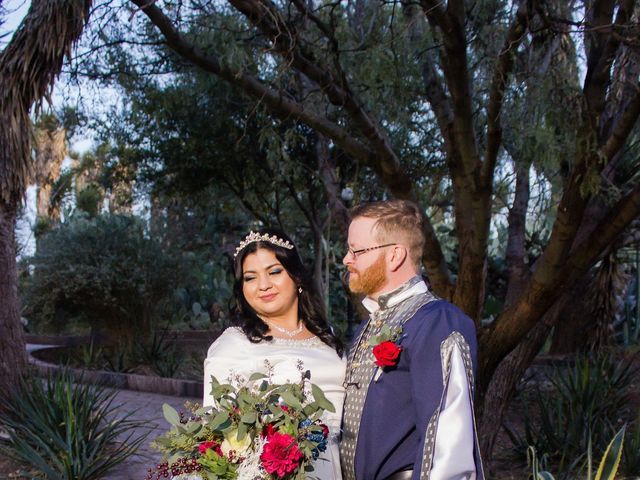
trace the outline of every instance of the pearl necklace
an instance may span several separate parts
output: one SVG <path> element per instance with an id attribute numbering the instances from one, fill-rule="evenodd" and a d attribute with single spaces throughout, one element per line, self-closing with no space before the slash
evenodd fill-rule
<path id="1" fill-rule="evenodd" d="M 297 335 L 302 332 L 304 328 L 304 325 L 301 321 L 299 327 L 293 330 L 286 329 L 275 324 L 269 321 L 265 320 L 265 321 L 269 326 L 277 331 L 286 335 L 290 338 L 291 338 Z"/>

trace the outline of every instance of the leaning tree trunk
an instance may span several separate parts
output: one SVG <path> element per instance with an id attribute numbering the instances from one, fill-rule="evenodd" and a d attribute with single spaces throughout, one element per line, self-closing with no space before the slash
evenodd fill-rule
<path id="1" fill-rule="evenodd" d="M 89 14 L 92 0 L 32 0 L 29 10 L 10 42 L 0 54 L 0 153 L 0 298 L 2 302 L 0 306 L 0 392 L 8 392 L 14 388 L 16 379 L 24 373 L 25 359 L 24 341 L 21 335 L 20 309 L 17 292 L 17 279 L 16 256 L 14 235 L 16 214 L 32 172 L 30 110 L 44 98 L 60 73 L 65 55 L 69 54 L 73 43 L 79 38 Z"/>
<path id="2" fill-rule="evenodd" d="M 0 350 L 0 386 L 14 385 L 26 365 L 26 355 L 22 333 L 17 287 L 16 251 L 15 244 L 14 229 L 16 218 L 16 208 L 0 200 L 0 296 L 2 300 L 0 308 L 0 330 L 2 337 L 2 346 Z"/>
<path id="3" fill-rule="evenodd" d="M 560 316 L 560 312 L 568 299 L 572 295 L 564 295 L 547 313 L 541 322 L 536 325 L 516 348 L 498 366 L 485 393 L 478 403 L 479 433 L 480 447 L 486 467 L 490 471 L 493 458 L 493 452 L 496 440 L 500 431 L 508 405 L 515 391 L 516 386 L 548 337 L 550 330 Z"/>
<path id="4" fill-rule="evenodd" d="M 508 405 L 515 392 L 516 386 L 541 349 L 553 328 L 557 329 L 577 312 L 580 317 L 587 317 L 590 313 L 594 293 L 593 289 L 594 275 L 593 271 L 589 271 L 576 281 L 572 287 L 567 289 L 523 340 L 500 364 L 496 370 L 483 397 L 480 407 L 479 423 L 480 443 L 486 465 L 490 470 L 492 461 L 494 446 L 503 422 Z M 596 278 L 606 274 L 607 267 L 600 266 L 595 274 Z M 487 416 L 484 412 L 491 412 Z M 574 336 L 579 333 L 574 331 Z"/>

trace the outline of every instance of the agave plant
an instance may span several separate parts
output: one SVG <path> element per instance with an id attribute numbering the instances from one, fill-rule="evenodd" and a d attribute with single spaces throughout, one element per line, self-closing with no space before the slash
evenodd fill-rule
<path id="1" fill-rule="evenodd" d="M 136 434 L 134 429 L 145 426 L 144 422 L 131 420 L 130 415 L 116 416 L 115 391 L 96 386 L 74 383 L 70 375 L 65 372 L 48 377 L 44 380 L 32 378 L 21 381 L 17 390 L 11 395 L 1 395 L 0 400 L 0 427 L 7 433 L 0 443 L 0 452 L 24 465 L 31 465 L 39 478 L 43 476 L 50 480 L 95 480 L 100 478 L 109 470 L 134 454 L 146 438 L 147 434 Z"/>
<path id="2" fill-rule="evenodd" d="M 591 443 L 589 447 L 587 454 L 587 476 L 585 480 L 614 480 L 620 464 L 623 448 L 625 432 L 626 426 L 623 426 L 616 434 L 610 442 L 602 457 L 597 471 L 594 478 L 592 471 L 592 462 Z M 553 475 L 549 472 L 541 469 L 542 462 L 537 458 L 535 450 L 532 446 L 528 451 L 532 472 L 532 476 L 533 480 L 555 480 Z"/>
<path id="3" fill-rule="evenodd" d="M 557 470 L 557 475 L 573 479 L 586 460 L 587 452 L 591 449 L 595 452 L 604 452 L 609 441 L 619 427 L 618 418 L 627 419 L 629 407 L 629 397 L 630 387 L 637 374 L 637 369 L 626 359 L 620 360 L 608 353 L 601 353 L 592 357 L 586 356 L 577 356 L 574 365 L 569 367 L 557 366 L 547 379 L 553 387 L 550 391 L 539 389 L 533 398 L 533 408 L 525 402 L 524 434 L 520 435 L 517 431 L 506 430 L 516 447 L 524 450 L 528 446 L 534 446 L 536 451 L 546 453 Z M 530 414 L 527 407 L 535 412 Z"/>

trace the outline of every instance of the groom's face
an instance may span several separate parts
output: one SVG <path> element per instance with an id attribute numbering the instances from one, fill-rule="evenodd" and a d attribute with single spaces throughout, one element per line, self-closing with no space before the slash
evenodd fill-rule
<path id="1" fill-rule="evenodd" d="M 387 269 L 386 252 L 382 250 L 371 250 L 353 254 L 356 251 L 377 246 L 379 242 L 375 239 L 374 230 L 375 219 L 359 217 L 352 221 L 349 228 L 348 239 L 349 250 L 342 261 L 349 271 L 349 289 L 354 293 L 362 294 L 370 296 L 374 295 L 382 289 L 387 281 Z"/>

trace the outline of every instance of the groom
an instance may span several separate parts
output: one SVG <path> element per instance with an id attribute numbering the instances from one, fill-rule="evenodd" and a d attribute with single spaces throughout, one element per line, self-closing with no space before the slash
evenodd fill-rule
<path id="1" fill-rule="evenodd" d="M 354 208 L 348 234 L 348 251 L 343 260 L 348 269 L 350 291 L 366 295 L 362 303 L 371 314 L 357 334 L 349 354 L 345 384 L 346 392 L 343 421 L 343 434 L 340 450 L 344 480 L 406 480 L 483 479 L 473 414 L 473 390 L 477 351 L 474 324 L 461 310 L 431 293 L 419 274 L 424 241 L 422 225 L 423 217 L 417 205 L 407 201 L 393 200 L 363 204 Z"/>

